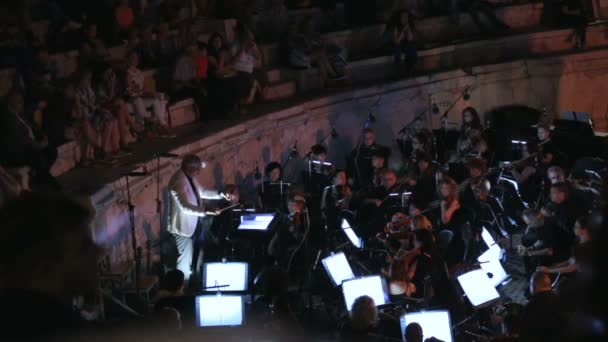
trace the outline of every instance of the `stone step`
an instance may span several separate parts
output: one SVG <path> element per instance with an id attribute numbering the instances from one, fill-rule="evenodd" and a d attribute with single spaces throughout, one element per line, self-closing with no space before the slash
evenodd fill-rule
<path id="1" fill-rule="evenodd" d="M 426 73 L 508 61 L 521 58 L 540 57 L 546 55 L 566 52 L 574 49 L 574 41 L 570 39 L 575 32 L 570 29 L 559 29 L 550 31 L 523 33 L 490 40 L 480 40 L 422 50 L 418 52 L 419 59 L 416 67 L 417 73 Z M 384 55 L 350 62 L 348 66 L 351 81 L 355 83 L 381 80 L 388 78 L 394 79 L 396 75 L 393 65 L 393 57 Z M 608 47 L 608 23 L 597 23 L 589 27 L 587 34 L 587 48 L 601 48 Z M 320 83 L 318 69 L 312 68 L 307 70 L 297 71 L 295 77 L 300 91 L 306 91 L 319 88 Z"/>
<path id="2" fill-rule="evenodd" d="M 272 101 L 291 97 L 295 95 L 296 91 L 296 85 L 294 81 L 284 81 L 266 86 L 265 90 L 265 101 Z"/>
<path id="3" fill-rule="evenodd" d="M 416 32 L 416 41 L 417 45 L 436 44 L 443 44 L 456 40 L 468 39 L 479 36 L 478 30 L 469 14 L 463 13 L 459 15 L 459 25 L 456 30 L 449 16 L 434 17 L 421 19 L 415 22 Z M 384 43 L 383 35 L 385 27 L 384 23 L 360 28 L 343 30 L 324 34 L 323 39 L 330 44 L 334 44 L 347 49 L 350 55 L 354 56 L 370 52 L 381 48 Z M 512 32 L 531 29 L 539 26 L 543 5 L 536 3 L 534 4 L 514 5 L 496 8 L 494 11 L 498 18 L 504 21 L 511 28 Z M 281 64 L 281 50 L 278 44 L 266 44 L 260 46 L 264 58 L 263 65 L 272 65 Z"/>
<path id="4" fill-rule="evenodd" d="M 193 123 L 198 119 L 198 111 L 195 103 L 193 99 L 187 99 L 180 101 L 173 104 L 168 108 L 170 121 L 170 127 L 173 128 L 181 127 L 182 126 Z"/>

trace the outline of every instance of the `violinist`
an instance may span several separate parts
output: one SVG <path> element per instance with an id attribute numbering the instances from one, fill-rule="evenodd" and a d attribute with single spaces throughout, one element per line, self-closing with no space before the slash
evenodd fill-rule
<path id="1" fill-rule="evenodd" d="M 281 214 L 276 226 L 275 233 L 268 246 L 268 253 L 282 269 L 289 271 L 295 269 L 301 269 L 306 267 L 308 259 L 308 253 L 307 238 L 310 227 L 306 206 L 306 201 L 304 197 L 301 193 L 291 190 L 287 197 L 287 214 Z"/>
<path id="2" fill-rule="evenodd" d="M 399 207 L 401 202 L 401 196 L 391 196 L 391 194 L 400 194 L 403 190 L 403 186 L 397 182 L 397 177 L 395 171 L 388 169 L 383 169 L 381 172 L 381 184 L 372 191 L 368 193 L 363 200 L 363 204 L 366 209 L 369 219 L 370 229 L 375 230 L 383 225 L 393 213 L 396 207 Z"/>
<path id="3" fill-rule="evenodd" d="M 402 135 L 402 138 L 400 142 L 401 150 L 403 157 L 408 158 L 411 156 L 416 149 L 421 149 L 420 146 L 427 146 L 431 148 L 434 136 L 431 130 L 424 127 L 424 123 L 422 119 L 418 117 L 411 125 Z M 429 150 L 428 152 L 433 152 Z"/>
<path id="4" fill-rule="evenodd" d="M 507 238 L 511 229 L 510 223 L 505 219 L 504 210 L 500 202 L 490 194 L 491 186 L 489 181 L 486 178 L 482 177 L 473 182 L 471 186 L 473 190 L 475 201 L 469 209 L 471 226 L 471 240 L 469 244 L 470 249 L 468 255 L 475 259 L 485 248 L 482 242 L 481 235 L 482 230 L 484 226 L 497 242 Z"/>
<path id="5" fill-rule="evenodd" d="M 465 165 L 468 174 L 468 178 L 461 183 L 459 187 L 461 202 L 466 207 L 473 206 L 475 202 L 475 197 L 473 189 L 472 184 L 486 174 L 487 170 L 486 164 L 484 160 L 478 157 L 473 157 L 471 158 L 467 158 Z"/>
<path id="6" fill-rule="evenodd" d="M 303 173 L 302 181 L 305 186 L 306 191 L 309 196 L 309 203 L 314 216 L 318 216 L 318 211 L 320 205 L 322 192 L 325 187 L 329 185 L 330 180 L 328 175 L 331 171 L 332 167 L 326 164 L 327 150 L 322 144 L 316 144 L 311 147 L 309 154 L 308 167 Z"/>
<path id="7" fill-rule="evenodd" d="M 347 182 L 347 174 L 345 170 L 341 169 L 337 169 L 330 174 L 331 185 L 324 188 L 321 200 L 321 213 L 326 223 L 328 230 L 333 232 L 339 229 L 342 217 L 342 211 L 350 209 L 350 204 L 352 196 L 352 192 Z"/>
<path id="8" fill-rule="evenodd" d="M 410 176 L 405 180 L 408 187 L 412 192 L 411 202 L 415 202 L 418 207 L 425 210 L 433 199 L 436 192 L 436 176 L 435 174 L 437 170 L 434 164 L 432 164 L 432 158 L 428 153 L 420 151 L 415 152 L 415 168 L 410 172 Z"/>
<path id="9" fill-rule="evenodd" d="M 258 189 L 258 207 L 266 211 L 276 211 L 285 212 L 285 208 L 283 199 L 285 198 L 285 194 L 288 190 L 288 185 L 281 186 L 282 173 L 283 171 L 281 165 L 277 162 L 270 162 L 265 169 L 265 174 L 267 178 Z"/>

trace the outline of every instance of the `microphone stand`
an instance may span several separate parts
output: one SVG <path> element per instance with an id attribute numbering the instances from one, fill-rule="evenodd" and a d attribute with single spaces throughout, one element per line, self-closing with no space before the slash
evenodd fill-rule
<path id="1" fill-rule="evenodd" d="M 130 186 L 129 180 L 129 176 L 125 175 L 126 184 L 127 190 L 127 200 L 129 219 L 131 235 L 131 240 L 133 253 L 135 264 L 134 280 L 135 290 L 136 295 L 139 296 L 139 269 L 140 263 L 137 246 L 135 226 L 135 207 L 131 201 Z"/>

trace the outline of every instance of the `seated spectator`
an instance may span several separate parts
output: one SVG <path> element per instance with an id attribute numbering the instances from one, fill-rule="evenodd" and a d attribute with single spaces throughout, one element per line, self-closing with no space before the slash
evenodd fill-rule
<path id="1" fill-rule="evenodd" d="M 208 87 L 209 96 L 213 110 L 218 113 L 229 113 L 233 111 L 238 103 L 238 98 L 236 94 L 236 72 L 231 68 L 229 52 L 222 35 L 216 32 L 210 36 L 208 43 L 208 56 L 209 68 L 208 72 L 210 77 Z"/>
<path id="2" fill-rule="evenodd" d="M 89 23 L 85 28 L 84 32 L 83 43 L 87 42 L 92 51 L 92 54 L 96 59 L 101 60 L 107 60 L 110 58 L 110 54 L 103 40 L 98 37 L 98 32 L 97 25 L 93 23 Z"/>
<path id="3" fill-rule="evenodd" d="M 91 160 L 97 155 L 102 159 L 112 161 L 112 154 L 115 154 L 120 149 L 119 140 L 120 140 L 117 120 L 112 116 L 110 112 L 101 108 L 97 100 L 97 97 L 93 89 L 92 80 L 92 71 L 85 70 L 80 73 L 76 91 L 78 109 L 84 136 L 83 162 L 84 166 L 89 165 Z"/>
<path id="4" fill-rule="evenodd" d="M 50 146 L 59 146 L 70 140 L 75 140 L 79 138 L 78 134 L 80 130 L 76 124 L 78 115 L 76 107 L 76 90 L 74 82 L 70 81 L 66 83 L 63 89 L 57 89 L 55 95 L 50 97 L 48 105 L 42 116 L 39 124 L 41 129 L 48 137 Z"/>
<path id="5" fill-rule="evenodd" d="M 404 10 L 400 10 L 393 13 L 389 22 L 386 27 L 385 33 L 385 37 L 389 42 L 390 47 L 393 51 L 394 61 L 395 65 L 401 66 L 402 60 L 402 56 L 406 56 L 403 62 L 403 70 L 407 75 L 413 70 L 418 58 L 415 44 L 414 43 L 414 30 L 415 30 L 410 13 Z"/>
<path id="6" fill-rule="evenodd" d="M 127 37 L 127 32 L 131 29 L 133 25 L 135 20 L 134 13 L 133 9 L 129 6 L 129 0 L 121 0 L 119 4 L 115 10 L 115 16 L 116 22 L 117 32 L 120 36 Z"/>
<path id="7" fill-rule="evenodd" d="M 28 193 L 7 204 L 0 212 L 0 221 L 2 225 L 0 267 L 0 297 L 3 303 L 3 327 L 0 333 L 0 339 L 5 341 L 62 340 L 87 340 L 75 336 L 89 332 L 91 327 L 73 308 L 73 298 L 93 293 L 99 290 L 97 279 L 97 261 L 99 249 L 91 239 L 90 223 L 93 216 L 90 209 L 62 194 Z"/>
<path id="8" fill-rule="evenodd" d="M 31 71 L 32 73 L 31 83 L 24 85 L 28 88 L 31 87 L 31 92 L 36 96 L 49 96 L 54 90 L 54 85 L 57 81 L 58 77 L 58 66 L 51 60 L 49 52 L 45 47 L 38 50 L 35 63 Z"/>
<path id="9" fill-rule="evenodd" d="M 198 80 L 198 70 L 196 62 L 199 52 L 196 44 L 190 44 L 185 50 L 176 63 L 173 75 L 172 90 L 171 97 L 172 101 L 177 101 L 189 98 L 193 98 L 201 110 L 203 107 L 203 103 L 204 91 Z"/>
<path id="10" fill-rule="evenodd" d="M 177 55 L 179 46 L 175 38 L 172 34 L 170 30 L 169 24 L 167 22 L 163 22 L 159 25 L 158 29 L 155 49 L 159 57 L 161 64 L 166 65 L 173 63 L 174 59 Z"/>
<path id="11" fill-rule="evenodd" d="M 203 88 L 205 91 L 205 85 L 208 77 L 209 63 L 208 48 L 206 43 L 202 42 L 198 42 L 197 47 L 195 60 L 196 70 L 196 77 L 198 82 Z"/>
<path id="12" fill-rule="evenodd" d="M 581 0 L 543 0 L 543 10 L 541 16 L 541 23 L 545 26 L 550 28 L 565 27 L 571 28 L 575 30 L 574 36 L 576 49 L 584 49 L 586 45 L 587 16 L 585 10 L 586 2 Z"/>
<path id="13" fill-rule="evenodd" d="M 240 103 L 245 105 L 254 103 L 257 94 L 262 96 L 262 87 L 260 83 L 254 76 L 254 70 L 261 61 L 262 55 L 256 43 L 252 32 L 240 22 L 235 27 L 235 42 L 231 48 L 231 66 L 237 73 L 237 93 Z"/>
<path id="14" fill-rule="evenodd" d="M 128 108 L 127 104 L 123 97 L 119 96 L 121 92 L 116 74 L 111 66 L 107 65 L 101 75 L 97 87 L 97 95 L 101 108 L 112 113 L 117 120 L 118 124 L 118 133 L 120 140 L 120 146 L 122 150 L 128 150 L 127 145 L 136 140 L 130 132 L 140 133 L 143 129 L 130 114 Z"/>
<path id="15" fill-rule="evenodd" d="M 159 126 L 159 132 L 164 133 L 168 132 L 167 109 L 167 104 L 162 93 L 144 93 L 144 76 L 142 72 L 139 68 L 139 57 L 136 52 L 132 51 L 128 55 L 128 60 L 129 66 L 126 75 L 126 94 L 130 103 L 133 107 L 136 118 L 140 125 L 144 123 L 145 119 L 149 117 L 147 108 L 152 106 L 153 119 L 154 123 Z"/>
<path id="16" fill-rule="evenodd" d="M 535 272 L 530 279 L 530 292 L 532 296 L 529 302 L 523 310 L 521 320 L 522 324 L 521 329 L 521 342 L 534 341 L 558 341 L 562 335 L 562 331 L 566 323 L 566 318 L 563 312 L 562 307 L 557 296 L 552 291 L 551 280 L 547 274 L 540 272 Z"/>
<path id="17" fill-rule="evenodd" d="M 11 91 L 6 98 L 6 104 L 2 111 L 0 118 L 0 164 L 8 168 L 27 166 L 31 168 L 32 173 L 32 180 L 35 186 L 48 187 L 58 190 L 59 186 L 55 179 L 50 174 L 50 169 L 54 162 L 57 156 L 57 150 L 50 146 L 47 137 L 43 135 L 36 137 L 34 127 L 24 118 L 24 100 L 22 94 L 16 91 Z"/>
<path id="18" fill-rule="evenodd" d="M 345 50 L 333 45 L 326 44 L 319 33 L 315 31 L 311 17 L 306 17 L 299 23 L 297 31 L 289 38 L 289 46 L 290 50 L 289 54 L 290 64 L 295 67 L 302 68 L 311 68 L 313 64 L 318 66 L 322 84 L 326 86 L 329 80 L 339 79 L 346 76 L 346 54 Z"/>

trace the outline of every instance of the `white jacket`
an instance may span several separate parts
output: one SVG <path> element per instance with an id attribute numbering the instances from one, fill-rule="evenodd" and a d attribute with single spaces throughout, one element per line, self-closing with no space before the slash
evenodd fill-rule
<path id="1" fill-rule="evenodd" d="M 184 172 L 180 169 L 174 174 L 169 183 L 169 199 L 168 213 L 169 221 L 167 230 L 171 233 L 187 237 L 191 237 L 194 233 L 198 222 L 199 217 L 204 217 L 206 210 L 202 203 L 202 199 L 222 199 L 217 191 L 206 190 L 193 178 L 193 182 L 199 194 L 195 194 Z M 197 205 L 197 196 L 201 204 Z"/>

